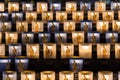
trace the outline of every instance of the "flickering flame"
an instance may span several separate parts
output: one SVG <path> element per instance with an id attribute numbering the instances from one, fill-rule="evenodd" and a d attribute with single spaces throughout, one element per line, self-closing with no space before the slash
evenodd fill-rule
<path id="1" fill-rule="evenodd" d="M 90 47 L 87 45 L 82 45 L 82 48 L 88 50 Z"/>

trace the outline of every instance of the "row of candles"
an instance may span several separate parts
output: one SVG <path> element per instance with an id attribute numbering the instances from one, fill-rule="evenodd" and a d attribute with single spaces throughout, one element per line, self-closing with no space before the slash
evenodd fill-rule
<path id="1" fill-rule="evenodd" d="M 31 26 L 32 30 L 31 32 L 36 32 L 34 33 L 38 32 L 42 32 L 45 31 L 45 27 L 47 30 L 47 32 L 56 32 L 54 31 L 59 32 L 63 27 L 63 31 L 66 32 L 73 32 L 77 29 L 75 28 L 80 28 L 80 32 L 81 31 L 89 32 L 92 31 L 93 28 L 97 29 L 95 30 L 102 33 L 103 31 L 103 33 L 109 31 L 110 26 L 112 27 L 112 31 L 116 31 L 116 32 L 118 31 L 119 33 L 120 29 L 120 20 L 114 20 L 112 21 L 112 25 L 110 25 L 108 21 L 98 20 L 94 26 L 92 21 L 85 20 L 84 22 L 84 20 L 79 23 L 79 26 L 77 26 L 75 21 L 73 21 L 67 20 L 69 21 L 64 21 L 61 26 L 61 23 L 58 21 L 48 21 L 47 23 L 43 21 L 32 21 L 32 25 L 29 27 L 28 26 L 28 22 L 26 21 L 17 21 L 15 26 L 14 24 L 13 26 L 12 22 L 8 21 L 2 22 L 0 22 L 0 31 L 11 31 L 13 27 L 15 29 L 16 29 L 17 32 L 28 32 L 28 27 L 29 29 Z M 45 25 L 46 23 L 46 27 Z M 79 31 L 78 29 L 77 31 Z"/>
<path id="2" fill-rule="evenodd" d="M 23 56 L 24 53 L 24 57 L 26 54 L 26 57 L 33 58 L 40 58 L 38 57 L 42 56 L 41 54 L 43 53 L 43 57 L 45 58 L 49 58 L 53 59 L 51 58 L 55 59 L 58 54 L 58 52 L 60 52 L 61 59 L 62 58 L 70 58 L 76 54 L 74 53 L 75 51 L 74 45 L 69 43 L 59 45 L 62 47 L 58 47 L 56 44 L 52 43 L 47 43 L 42 45 L 44 46 L 42 47 L 38 44 L 27 44 L 25 47 L 26 52 L 22 53 L 22 50 L 23 48 L 21 44 L 16 44 L 12 45 L 14 44 L 8 45 L 8 48 L 8 54 L 6 54 L 6 51 L 7 49 L 6 49 L 4 44 L 0 44 L 0 55 L 1 57 L 5 57 L 5 55 L 8 55 L 8 56 L 12 57 Z M 104 58 L 108 59 L 110 58 L 110 54 L 113 53 L 115 53 L 115 58 L 118 59 L 120 58 L 120 44 L 118 43 L 117 43 L 113 46 L 115 47 L 113 51 L 115 52 L 111 52 L 111 49 L 109 48 L 114 47 L 109 45 L 111 44 L 107 43 L 100 43 L 98 44 L 97 44 L 96 48 L 95 52 L 96 51 L 95 53 L 97 53 L 97 58 L 100 59 L 104 59 Z M 92 51 L 94 51 L 92 48 L 92 44 L 90 43 L 85 43 L 83 44 L 79 44 L 78 47 L 77 52 L 78 50 L 78 55 L 82 58 L 89 58 L 89 59 L 93 57 L 91 56 L 95 54 L 92 54 Z M 60 51 L 58 51 L 59 49 Z M 41 52 L 42 50 L 43 52 Z"/>
<path id="3" fill-rule="evenodd" d="M 25 17 L 28 22 L 31 22 L 37 20 L 38 16 L 38 15 L 36 11 L 28 11 L 26 12 L 25 13 Z M 112 10 L 106 10 L 108 11 L 103 11 L 102 14 L 102 20 L 110 21 L 114 20 L 114 11 Z M 75 11 L 73 12 L 72 13 L 72 20 L 77 21 L 85 20 L 84 19 L 85 16 L 83 11 Z M 68 16 L 67 17 L 68 13 L 65 11 L 56 11 L 56 16 L 55 14 L 56 20 L 61 21 L 61 22 L 66 21 Z M 88 16 L 87 14 L 88 20 L 91 20 L 95 21 L 99 20 L 100 12 L 96 11 L 87 11 Z M 53 17 L 54 13 L 53 11 L 48 11 L 46 12 L 42 12 L 40 17 L 41 17 L 43 21 L 53 20 L 54 16 Z M 12 20 L 16 21 L 17 20 L 23 20 L 23 16 L 24 17 L 22 12 L 15 12 L 11 13 L 12 15 Z M 6 12 L 1 12 L 0 15 L 0 19 L 6 21 L 4 20 L 8 20 L 9 14 Z M 120 16 L 120 11 L 117 11 L 118 15 L 117 14 L 118 18 L 120 21 L 120 17 L 119 14 Z"/>
<path id="4" fill-rule="evenodd" d="M 52 2 L 51 1 L 50 6 L 47 5 L 50 3 L 44 2 L 37 2 L 36 5 L 37 12 L 40 13 L 45 11 L 49 11 L 48 10 L 49 6 L 50 8 L 51 11 L 56 11 L 56 10 L 60 11 L 62 8 L 63 7 L 59 1 L 58 3 L 56 2 L 57 3 Z M 78 10 L 77 9 L 77 4 L 78 6 L 77 2 L 69 1 L 67 3 L 66 1 L 65 8 L 67 12 L 70 12 Z M 8 2 L 8 10 L 10 14 L 12 11 L 19 11 L 20 6 L 19 2 Z M 104 11 L 106 10 L 106 2 L 102 1 L 96 1 L 95 4 L 95 9 L 93 10 L 97 11 L 101 11 L 99 12 Z M 28 3 L 26 2 L 22 2 L 22 6 L 21 6 L 23 11 L 33 11 L 34 4 L 29 2 Z M 91 10 L 91 2 L 86 3 L 88 2 L 80 2 L 80 10 Z M 119 10 L 120 8 L 120 3 L 118 2 L 113 2 L 111 1 L 110 9 L 113 10 Z M 5 3 L 4 2 L 0 2 L 0 7 L 1 5 L 0 11 L 5 11 Z"/>
<path id="5" fill-rule="evenodd" d="M 57 32 L 53 34 L 49 33 L 42 33 L 44 32 L 38 33 L 38 37 L 35 37 L 35 34 L 31 32 L 23 32 L 23 33 L 18 35 L 18 33 L 16 32 L 5 32 L 5 33 L 4 35 L 1 31 L 0 34 L 0 43 L 3 43 L 3 39 L 5 41 L 4 43 L 8 44 L 6 45 L 11 44 L 15 44 L 19 43 L 19 41 L 23 44 L 32 43 L 36 43 L 34 42 L 38 43 L 39 42 L 40 44 L 49 43 L 51 42 L 51 39 L 53 43 L 61 44 L 62 43 L 67 43 L 69 41 L 70 44 L 71 43 L 72 43 L 76 45 L 77 44 L 83 43 L 87 42 L 85 40 L 86 38 L 88 43 L 98 43 L 103 41 L 100 41 L 100 37 L 101 39 L 100 35 L 102 35 L 98 32 L 88 32 L 86 37 L 84 31 L 76 31 L 74 32 L 70 33 L 72 34 L 69 39 L 67 39 L 68 34 L 64 32 Z M 108 43 L 115 43 L 119 42 L 119 34 L 116 32 L 109 32 L 105 33 L 105 41 Z M 37 42 L 35 41 L 38 40 Z M 20 39 L 21 37 L 21 41 Z M 72 40 L 70 41 L 69 40 Z"/>
<path id="6" fill-rule="evenodd" d="M 41 71 L 39 77 L 40 75 L 40 80 L 56 80 L 55 73 L 54 71 Z M 60 71 L 59 74 L 59 78 L 57 79 L 62 80 L 75 80 L 74 72 L 70 71 Z M 78 75 L 78 79 L 76 79 L 77 80 L 93 80 L 94 79 L 93 74 L 93 72 L 89 71 L 81 71 L 76 75 Z M 99 70 L 97 79 L 100 80 L 113 80 L 113 72 L 111 71 L 100 71 Z M 21 75 L 21 79 L 19 80 L 36 80 L 35 73 L 34 71 L 23 71 L 22 73 L 21 71 L 20 77 Z M 17 80 L 17 73 L 14 71 L 6 71 L 4 72 L 3 73 L 3 80 L 12 80 L 10 79 L 14 80 Z M 119 71 L 118 73 L 118 80 L 120 80 Z"/>

